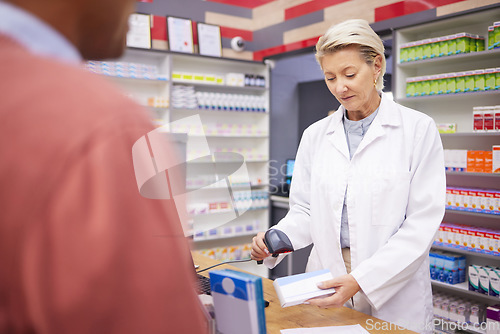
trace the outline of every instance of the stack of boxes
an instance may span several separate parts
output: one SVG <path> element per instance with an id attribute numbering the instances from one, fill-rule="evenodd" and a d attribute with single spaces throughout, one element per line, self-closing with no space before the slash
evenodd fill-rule
<path id="1" fill-rule="evenodd" d="M 500 131 L 500 105 L 495 106 L 479 106 L 473 107 L 473 129 L 475 132 L 479 132 Z"/>
<path id="2" fill-rule="evenodd" d="M 443 222 L 440 226 L 435 239 L 434 244 L 438 246 L 447 247 L 496 256 L 500 256 L 500 230 L 496 230 L 459 224 Z"/>
<path id="3" fill-rule="evenodd" d="M 454 34 L 409 42 L 401 45 L 400 50 L 400 63 L 429 59 L 437 57 L 452 56 L 451 55 L 474 52 L 480 52 L 486 49 L 485 37 L 464 32 Z M 488 35 L 487 49 L 490 50 L 500 48 L 500 20 L 489 26 L 487 31 Z"/>
<path id="4" fill-rule="evenodd" d="M 500 215 L 500 190 L 475 189 L 456 187 L 447 187 L 446 194 L 446 209 L 451 210 L 465 211 L 488 214 Z"/>
<path id="5" fill-rule="evenodd" d="M 244 244 L 240 245 L 237 245 L 225 247 L 220 247 L 208 249 L 205 249 L 198 251 L 202 254 L 220 262 L 236 260 L 241 260 L 250 259 L 251 248 L 251 244 Z"/>
<path id="6" fill-rule="evenodd" d="M 462 283 L 466 281 L 466 257 L 462 255 L 459 255 L 448 252 L 440 251 L 432 251 L 430 254 L 430 267 L 431 279 L 445 283 L 454 285 L 455 284 Z"/>
<path id="7" fill-rule="evenodd" d="M 498 21 L 493 23 L 493 25 L 488 27 L 488 50 L 497 49 L 495 48 L 500 48 L 500 21 Z"/>
<path id="8" fill-rule="evenodd" d="M 476 150 L 444 149 L 445 167 L 447 171 L 462 172 L 487 173 L 496 173 L 500 172 L 500 145 L 494 145 L 491 151 Z"/>
<path id="9" fill-rule="evenodd" d="M 500 268 L 496 267 L 475 265 L 473 264 L 469 266 L 468 280 L 469 282 L 468 287 L 469 291 L 477 292 L 482 294 L 500 298 Z"/>
<path id="10" fill-rule="evenodd" d="M 167 77 L 160 74 L 157 66 L 138 63 L 127 62 L 93 61 L 89 61 L 83 66 L 88 70 L 94 73 L 110 76 L 117 77 L 139 79 L 156 80 L 167 81 Z"/>
<path id="11" fill-rule="evenodd" d="M 471 328 L 479 328 L 486 320 L 486 310 L 487 306 L 469 299 L 460 298 L 449 294 L 439 292 L 435 292 L 433 295 L 433 306 L 435 319 L 436 318 L 458 323 Z"/>
<path id="12" fill-rule="evenodd" d="M 493 68 L 481 69 L 459 72 L 444 73 L 425 76 L 412 77 L 406 78 L 406 97 L 413 97 L 461 93 L 487 91 L 500 89 L 500 68 Z"/>
<path id="13" fill-rule="evenodd" d="M 482 36 L 463 32 L 455 34 L 410 42 L 401 45 L 400 52 L 400 62 L 406 62 L 415 61 L 464 53 L 485 51 L 485 38 Z"/>

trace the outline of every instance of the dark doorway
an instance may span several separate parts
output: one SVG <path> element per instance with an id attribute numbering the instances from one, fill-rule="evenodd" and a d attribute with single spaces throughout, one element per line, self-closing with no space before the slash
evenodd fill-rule
<path id="1" fill-rule="evenodd" d="M 323 80 L 319 80 L 317 81 L 303 82 L 298 84 L 299 96 L 299 113 L 298 132 L 299 138 L 301 138 L 303 131 L 311 124 L 327 116 L 330 110 L 337 110 L 340 105 L 333 95 L 331 94 Z"/>

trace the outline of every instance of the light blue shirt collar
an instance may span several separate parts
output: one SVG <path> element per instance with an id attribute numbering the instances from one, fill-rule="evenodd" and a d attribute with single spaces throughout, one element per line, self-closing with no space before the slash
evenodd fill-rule
<path id="1" fill-rule="evenodd" d="M 343 119 L 345 131 L 349 133 L 355 133 L 364 136 L 364 135 L 368 129 L 376 115 L 377 115 L 379 108 L 377 108 L 373 113 L 366 117 L 358 121 L 349 120 L 347 117 L 347 112 L 345 109 L 344 112 Z"/>
<path id="2" fill-rule="evenodd" d="M 4 2 L 0 0 L 0 34 L 6 35 L 26 48 L 33 53 L 41 56 L 75 64 L 81 64 L 82 58 L 76 47 L 69 42 L 63 35 L 49 25 L 30 13 L 20 8 Z"/>

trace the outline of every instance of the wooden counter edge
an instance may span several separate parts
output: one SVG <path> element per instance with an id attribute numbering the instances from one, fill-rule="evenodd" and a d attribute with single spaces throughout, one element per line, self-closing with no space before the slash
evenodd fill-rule
<path id="1" fill-rule="evenodd" d="M 282 329 L 296 328 L 338 326 L 352 325 L 359 324 L 370 333 L 377 334 L 387 333 L 416 334 L 415 332 L 408 330 L 396 325 L 348 308 L 347 307 L 327 309 L 322 309 L 308 305 L 300 305 L 284 308 L 280 306 L 279 300 L 274 289 L 272 280 L 266 278 L 262 278 L 264 293 L 264 299 L 270 302 L 270 306 L 266 308 L 266 325 L 268 334 L 279 334 Z M 192 254 L 195 264 L 200 266 L 199 270 L 218 263 L 218 262 L 203 255 L 193 250 Z M 232 269 L 242 271 L 238 268 L 225 264 L 212 269 Z M 209 271 L 205 271 L 200 274 L 207 276 Z"/>

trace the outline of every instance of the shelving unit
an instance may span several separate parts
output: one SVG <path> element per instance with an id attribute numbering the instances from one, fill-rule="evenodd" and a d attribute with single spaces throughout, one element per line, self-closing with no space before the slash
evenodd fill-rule
<path id="1" fill-rule="evenodd" d="M 459 132 L 472 132 L 472 108 L 476 106 L 497 105 L 500 100 L 500 90 L 415 97 L 406 98 L 406 79 L 411 77 L 488 68 L 500 67 L 500 50 L 489 50 L 401 63 L 399 51 L 401 45 L 408 42 L 463 32 L 481 35 L 487 37 L 488 33 L 487 28 L 500 17 L 500 7 L 495 7 L 490 9 L 459 16 L 452 17 L 429 23 L 416 26 L 399 29 L 395 31 L 393 37 L 395 48 L 393 83 L 393 94 L 396 101 L 404 105 L 431 115 L 437 123 L 456 123 Z"/>
<path id="2" fill-rule="evenodd" d="M 97 71 L 121 87 L 127 95 L 148 109 L 152 118 L 165 132 L 187 133 L 186 154 L 186 197 L 190 230 L 194 238 L 193 247 L 197 250 L 218 248 L 249 244 L 256 233 L 267 229 L 269 225 L 269 206 L 268 202 L 269 170 L 269 68 L 264 63 L 178 53 L 165 51 L 128 48 L 122 58 L 102 66 L 106 69 L 109 64 L 120 71 Z M 200 105 L 192 105 L 188 108 L 174 106 L 177 97 L 173 95 L 180 90 L 189 90 L 191 101 L 196 101 L 195 93 L 211 93 L 220 96 L 242 97 L 252 101 L 259 99 L 259 107 L 247 110 L 218 110 L 217 106 L 207 109 Z M 225 81 L 221 84 L 173 80 L 173 72 L 200 74 L 225 79 L 228 73 L 236 73 L 257 75 L 264 78 L 266 86 L 230 86 Z M 267 278 L 269 272 L 265 266 L 257 266 L 254 261 L 237 266 Z M 156 72 L 137 77 L 135 72 L 130 75 L 127 71 L 144 65 L 154 68 Z M 155 107 L 147 100 L 155 97 L 160 99 L 165 106 Z M 192 210 L 194 206 L 205 206 L 209 209 L 201 213 Z M 121 70 L 123 66 L 127 69 L 124 74 Z M 249 194 L 243 202 L 243 196 Z"/>
<path id="3" fill-rule="evenodd" d="M 473 132 L 473 106 L 500 105 L 500 90 L 496 90 L 414 97 L 406 97 L 406 79 L 413 77 L 500 67 L 500 50 L 490 50 L 401 63 L 399 50 L 401 45 L 408 42 L 465 32 L 488 37 L 487 27 L 500 18 L 500 5 L 486 10 L 472 12 L 464 15 L 449 17 L 425 24 L 394 30 L 393 37 L 395 54 L 393 68 L 393 93 L 395 101 L 405 106 L 424 112 L 433 118 L 436 123 L 456 123 L 458 132 L 451 134 L 441 134 L 444 149 L 491 150 L 492 145 L 500 145 L 500 132 L 477 133 Z M 483 173 L 446 172 L 447 185 L 453 187 L 492 189 L 500 189 L 499 175 Z M 460 211 L 446 210 L 444 222 L 455 223 L 487 228 L 500 229 L 500 216 L 495 215 Z M 432 281 L 433 290 L 445 292 L 474 300 L 481 303 L 490 305 L 500 303 L 500 299 L 468 290 L 468 283 L 453 285 Z M 500 257 L 440 246 L 433 246 L 433 250 L 448 251 L 466 255 L 467 265 L 471 264 L 499 266 Z"/>

